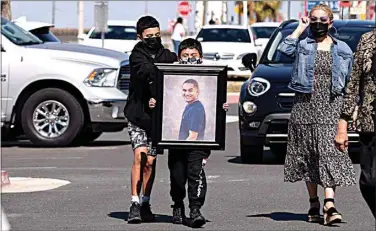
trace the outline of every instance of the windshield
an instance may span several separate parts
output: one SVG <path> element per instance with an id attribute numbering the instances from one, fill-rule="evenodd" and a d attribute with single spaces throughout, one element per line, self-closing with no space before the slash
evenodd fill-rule
<path id="1" fill-rule="evenodd" d="M 42 41 L 29 32 L 16 25 L 12 22 L 3 17 L 1 17 L 1 34 L 3 35 L 12 42 L 18 45 L 26 45 L 39 44 L 43 43 Z"/>
<path id="2" fill-rule="evenodd" d="M 292 28 L 290 29 L 286 29 L 279 32 L 274 38 L 269 49 L 265 58 L 265 61 L 269 63 L 292 63 L 294 60 L 294 58 L 289 57 L 277 50 L 277 49 L 282 41 L 296 29 Z M 363 34 L 370 31 L 374 29 L 370 27 L 344 27 L 337 29 L 337 33 L 331 33 L 334 37 L 347 43 L 354 53 L 358 43 L 362 35 Z M 302 39 L 306 38 L 308 34 L 306 30 L 300 38 Z"/>
<path id="3" fill-rule="evenodd" d="M 198 41 L 207 42 L 237 42 L 250 43 L 251 41 L 249 33 L 247 29 L 243 29 L 221 28 L 208 28 L 206 29 L 202 29 L 199 33 L 197 37 Z"/>
<path id="4" fill-rule="evenodd" d="M 43 28 L 33 29 L 35 30 L 30 30 L 30 32 L 44 42 L 44 43 L 49 42 L 56 42 L 60 43 L 60 40 L 52 33 L 50 31 L 49 27 L 41 27 Z"/>
<path id="5" fill-rule="evenodd" d="M 109 39 L 128 40 L 137 40 L 137 34 L 136 27 L 132 26 L 110 26 L 109 25 L 108 30 L 105 34 L 105 39 Z M 94 30 L 90 35 L 89 38 L 92 39 L 101 39 L 101 32 L 98 32 Z"/>
<path id="6" fill-rule="evenodd" d="M 272 34 L 278 27 L 251 27 L 251 29 L 256 38 L 257 39 L 262 38 L 266 38 L 266 39 L 270 38 Z"/>

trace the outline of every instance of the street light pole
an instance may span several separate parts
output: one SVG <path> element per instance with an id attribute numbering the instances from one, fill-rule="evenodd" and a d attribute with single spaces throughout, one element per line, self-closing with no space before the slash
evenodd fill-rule
<path id="1" fill-rule="evenodd" d="M 51 22 L 54 26 L 55 24 L 55 19 L 56 5 L 56 1 L 54 0 L 52 2 L 52 20 Z"/>
<path id="2" fill-rule="evenodd" d="M 79 0 L 78 5 L 78 34 L 83 34 L 84 32 L 84 2 L 83 0 Z"/>
<path id="3" fill-rule="evenodd" d="M 248 10 L 248 6 L 247 1 L 243 1 L 243 24 L 246 28 L 248 24 L 248 14 L 247 16 Z"/>
<path id="4" fill-rule="evenodd" d="M 291 18 L 291 2 L 292 1 L 288 0 L 288 20 L 292 19 Z"/>

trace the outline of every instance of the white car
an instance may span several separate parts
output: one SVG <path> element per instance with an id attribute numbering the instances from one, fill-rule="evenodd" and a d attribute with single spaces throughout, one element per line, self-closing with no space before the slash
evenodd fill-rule
<path id="1" fill-rule="evenodd" d="M 34 21 L 27 21 L 26 17 L 22 17 L 15 19 L 13 22 L 18 26 L 25 30 L 30 32 L 41 40 L 45 43 L 61 43 L 61 41 L 49 30 L 54 27 L 54 25 L 49 23 Z"/>
<path id="2" fill-rule="evenodd" d="M 108 31 L 104 35 L 104 48 L 105 48 L 121 52 L 130 54 L 133 48 L 139 40 L 137 38 L 136 21 L 118 20 L 109 20 L 107 24 L 108 24 Z M 101 33 L 96 31 L 93 26 L 87 34 L 82 34 L 78 35 L 78 43 L 84 45 L 98 47 L 102 47 L 102 42 Z"/>
<path id="3" fill-rule="evenodd" d="M 72 144 L 81 144 L 91 142 L 100 136 L 102 132 L 115 132 L 122 131 L 126 126 L 127 121 L 124 115 L 123 110 L 126 104 L 129 90 L 129 56 L 121 52 L 69 43 L 44 43 L 34 35 L 2 17 L 1 22 L 1 119 L 2 135 L 9 133 L 16 135 L 24 134 L 33 143 L 39 146 L 68 146 Z"/>
<path id="4" fill-rule="evenodd" d="M 257 54 L 259 58 L 260 58 L 272 34 L 279 26 L 281 24 L 277 22 L 255 22 L 257 23 L 253 23 L 250 27 L 254 36 L 255 42 L 256 47 L 258 52 Z"/>
<path id="5" fill-rule="evenodd" d="M 203 51 L 203 63 L 209 64 L 228 65 L 228 77 L 236 78 L 238 77 L 245 78 L 249 78 L 251 74 L 250 70 L 242 64 L 242 60 L 243 56 L 249 53 L 257 54 L 257 52 L 251 30 L 245 26 L 235 25 L 206 25 L 201 29 L 196 38 L 197 40 L 201 42 Z"/>

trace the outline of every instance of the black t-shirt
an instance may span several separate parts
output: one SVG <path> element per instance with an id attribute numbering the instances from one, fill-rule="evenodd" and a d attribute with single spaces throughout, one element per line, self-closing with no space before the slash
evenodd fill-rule
<path id="1" fill-rule="evenodd" d="M 198 133 L 197 141 L 198 140 L 203 140 L 205 134 L 206 116 L 204 107 L 201 102 L 198 100 L 194 102 L 187 105 L 183 113 L 180 127 L 179 136 L 179 140 L 186 140 L 189 136 L 189 131 L 193 131 Z"/>

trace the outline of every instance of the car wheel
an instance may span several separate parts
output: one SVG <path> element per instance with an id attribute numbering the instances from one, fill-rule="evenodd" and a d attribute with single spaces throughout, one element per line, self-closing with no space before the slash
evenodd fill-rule
<path id="1" fill-rule="evenodd" d="M 31 95 L 27 101 L 26 101 L 21 113 L 21 119 L 22 127 L 28 139 L 34 144 L 40 146 L 69 146 L 75 138 L 82 130 L 84 123 L 84 113 L 82 107 L 75 97 L 68 92 L 64 90 L 56 88 L 46 88 L 38 91 Z"/>
<path id="2" fill-rule="evenodd" d="M 261 164 L 263 161 L 263 145 L 258 145 L 246 146 L 242 144 L 242 141 L 240 147 L 241 155 L 241 159 L 242 163 Z"/>
<path id="3" fill-rule="evenodd" d="M 287 145 L 285 144 L 278 144 L 270 146 L 270 150 L 275 156 L 277 161 L 280 162 L 284 162 L 285 160 L 287 149 Z"/>
<path id="4" fill-rule="evenodd" d="M 72 142 L 76 145 L 85 145 L 90 143 L 98 138 L 102 135 L 102 132 L 94 132 L 88 129 L 77 136 L 75 140 Z"/>

